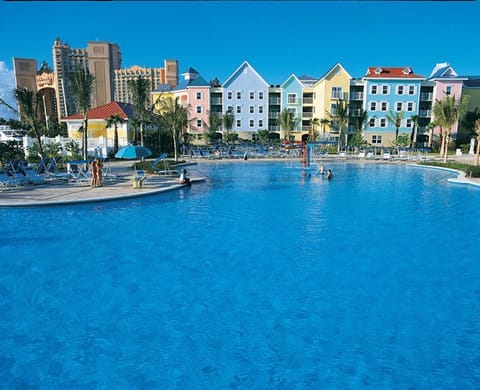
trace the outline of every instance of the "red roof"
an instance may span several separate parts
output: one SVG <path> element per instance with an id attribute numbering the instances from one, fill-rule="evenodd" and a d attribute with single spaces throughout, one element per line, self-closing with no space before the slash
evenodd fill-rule
<path id="1" fill-rule="evenodd" d="M 132 105 L 128 103 L 123 103 L 115 101 L 104 105 L 89 109 L 87 117 L 88 117 L 88 120 L 104 120 L 108 118 L 112 115 L 118 114 L 121 118 L 125 120 L 130 118 L 134 116 L 134 109 Z M 75 114 L 61 119 L 65 120 L 74 120 L 83 119 L 83 114 Z"/>
<path id="2" fill-rule="evenodd" d="M 420 75 L 415 74 L 412 68 L 407 66 L 405 67 L 380 67 L 370 67 L 367 69 L 366 78 L 392 78 L 415 79 L 424 79 L 424 77 Z"/>

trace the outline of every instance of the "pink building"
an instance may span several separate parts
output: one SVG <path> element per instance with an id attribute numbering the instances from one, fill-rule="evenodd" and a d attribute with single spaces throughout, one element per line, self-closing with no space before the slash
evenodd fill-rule
<path id="1" fill-rule="evenodd" d="M 433 90 L 433 106 L 437 100 L 441 100 L 446 96 L 454 96 L 457 101 L 462 97 L 462 88 L 463 82 L 467 78 L 461 78 L 448 63 L 438 63 L 434 68 L 428 80 L 436 83 Z M 452 134 L 456 134 L 458 127 L 458 121 L 451 129 Z M 440 128 L 436 127 L 434 130 L 434 134 L 440 134 Z M 432 111 L 432 120 L 434 123 L 435 119 L 433 112 Z"/>

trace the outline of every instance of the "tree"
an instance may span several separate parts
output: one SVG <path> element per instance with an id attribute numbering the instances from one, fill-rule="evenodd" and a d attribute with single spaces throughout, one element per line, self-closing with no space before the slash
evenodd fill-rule
<path id="1" fill-rule="evenodd" d="M 436 99 L 433 110 L 435 121 L 440 127 L 442 132 L 441 156 L 443 154 L 445 164 L 447 162 L 448 154 L 448 146 L 452 127 L 462 118 L 466 111 L 466 106 L 469 100 L 464 96 L 457 100 L 454 95 L 452 96 L 446 96 L 441 100 Z"/>
<path id="2" fill-rule="evenodd" d="M 73 98 L 76 102 L 81 114 L 83 114 L 83 156 L 85 160 L 88 158 L 88 111 L 91 106 L 91 98 L 94 82 L 94 76 L 89 73 L 88 69 L 77 67 L 70 77 L 70 81 Z"/>
<path id="3" fill-rule="evenodd" d="M 117 153 L 119 148 L 118 137 L 118 125 L 124 123 L 124 119 L 118 113 L 116 114 L 110 115 L 106 120 L 106 124 L 107 128 L 114 126 L 114 153 Z"/>
<path id="4" fill-rule="evenodd" d="M 315 142 L 316 140 L 317 133 L 316 131 L 317 127 L 321 124 L 321 122 L 319 118 L 312 118 L 310 121 L 311 128 L 310 139 L 311 140 Z"/>
<path id="5" fill-rule="evenodd" d="M 477 166 L 479 165 L 480 147 L 480 119 L 477 119 L 475 122 L 475 129 L 477 136 L 477 143 L 475 160 L 474 165 Z"/>
<path id="6" fill-rule="evenodd" d="M 41 139 L 40 126 L 39 114 L 38 110 L 41 105 L 41 95 L 26 88 L 15 88 L 14 93 L 20 109 L 20 118 L 27 128 L 33 132 L 38 144 L 38 151 L 42 159 L 45 155 Z"/>
<path id="7" fill-rule="evenodd" d="M 322 127 L 322 137 L 325 138 L 325 129 L 326 125 L 330 125 L 331 121 L 327 118 L 323 118 L 319 120 Z"/>
<path id="8" fill-rule="evenodd" d="M 391 111 L 387 113 L 387 118 L 390 123 L 395 127 L 395 143 L 396 143 L 398 139 L 399 129 L 401 127 L 401 123 L 403 118 L 403 111 L 398 111 L 400 112 L 395 113 Z"/>
<path id="9" fill-rule="evenodd" d="M 416 129 L 418 125 L 419 117 L 418 115 L 413 115 L 411 116 L 412 124 L 412 130 L 410 138 L 410 148 L 413 148 L 416 144 Z"/>
<path id="10" fill-rule="evenodd" d="M 136 79 L 128 80 L 127 83 L 128 89 L 132 96 L 133 105 L 135 109 L 137 117 L 139 121 L 140 129 L 140 142 L 143 147 L 144 143 L 144 126 L 146 119 L 147 115 L 146 110 L 146 105 L 148 101 L 148 96 L 150 88 L 149 83 L 147 79 L 140 78 Z"/>
<path id="11" fill-rule="evenodd" d="M 207 127 L 208 131 L 205 135 L 207 139 L 207 142 L 212 143 L 214 142 L 217 136 L 216 132 L 220 126 L 222 122 L 222 119 L 218 114 L 210 112 L 209 115 L 209 126 Z"/>
<path id="12" fill-rule="evenodd" d="M 291 132 L 294 131 L 299 122 L 299 118 L 295 117 L 289 110 L 285 108 L 280 114 L 278 120 L 278 124 L 280 127 L 284 132 L 284 140 L 289 141 L 291 141 Z"/>
<path id="13" fill-rule="evenodd" d="M 175 161 L 178 162 L 178 151 L 179 137 L 188 126 L 188 115 L 189 117 L 188 108 L 179 104 L 178 99 L 169 96 L 158 101 L 160 107 L 160 115 L 164 124 L 172 133 Z"/>
<path id="14" fill-rule="evenodd" d="M 231 131 L 233 127 L 234 119 L 234 115 L 232 110 L 228 110 L 224 113 L 222 117 L 222 121 L 225 132 L 225 138 L 227 142 L 228 143 L 231 137 L 230 136 Z"/>
<path id="15" fill-rule="evenodd" d="M 260 143 L 260 144 L 265 145 L 270 141 L 270 133 L 269 131 L 265 129 L 262 129 L 257 131 L 257 137 Z"/>
<path id="16" fill-rule="evenodd" d="M 338 99 L 335 108 L 335 112 L 331 113 L 326 111 L 330 118 L 330 122 L 337 127 L 339 135 L 338 142 L 337 150 L 340 151 L 340 146 L 343 133 L 343 129 L 346 129 L 348 125 L 349 115 L 349 106 L 347 102 L 342 99 Z M 345 146 L 348 142 L 348 131 L 345 135 Z"/>

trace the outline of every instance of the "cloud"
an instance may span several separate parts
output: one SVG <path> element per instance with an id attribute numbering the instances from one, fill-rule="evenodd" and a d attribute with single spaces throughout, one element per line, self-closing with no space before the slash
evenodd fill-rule
<path id="1" fill-rule="evenodd" d="M 14 77 L 13 70 L 9 70 L 6 63 L 0 60 L 0 98 L 13 107 L 17 106 L 13 91 L 15 87 L 15 81 Z M 0 118 L 9 119 L 18 119 L 17 115 L 10 110 L 2 104 L 0 104 Z"/>

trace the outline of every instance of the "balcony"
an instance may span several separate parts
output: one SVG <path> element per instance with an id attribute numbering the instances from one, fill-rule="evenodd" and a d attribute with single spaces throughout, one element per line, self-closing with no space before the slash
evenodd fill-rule
<path id="1" fill-rule="evenodd" d="M 280 131 L 280 128 L 281 127 L 272 125 L 268 127 L 268 130 L 271 131 Z"/>
<path id="2" fill-rule="evenodd" d="M 303 118 L 313 118 L 313 112 L 303 112 L 302 115 Z"/>
<path id="3" fill-rule="evenodd" d="M 313 104 L 313 97 L 304 97 L 303 100 L 303 104 Z"/>
<path id="4" fill-rule="evenodd" d="M 362 109 L 358 108 L 359 109 L 350 109 L 349 111 L 351 116 L 356 117 L 360 116 L 361 114 Z"/>
<path id="5" fill-rule="evenodd" d="M 281 113 L 277 112 L 269 112 L 268 118 L 271 119 L 277 119 L 279 118 L 279 114 Z"/>
<path id="6" fill-rule="evenodd" d="M 302 127 L 302 131 L 309 131 L 313 128 L 312 127 L 311 125 L 305 125 L 303 126 Z"/>
<path id="7" fill-rule="evenodd" d="M 364 96 L 363 92 L 351 92 L 350 95 L 350 100 L 363 100 L 363 96 Z"/>
<path id="8" fill-rule="evenodd" d="M 223 99 L 221 98 L 211 98 L 211 105 L 222 105 L 223 103 Z"/>
<path id="9" fill-rule="evenodd" d="M 269 105 L 280 105 L 281 103 L 281 99 L 279 98 L 269 98 Z"/>
<path id="10" fill-rule="evenodd" d="M 419 112 L 419 116 L 422 117 L 431 117 L 431 110 L 420 109 Z"/>
<path id="11" fill-rule="evenodd" d="M 423 101 L 432 101 L 433 99 L 433 93 L 421 93 L 420 96 L 420 100 Z"/>

